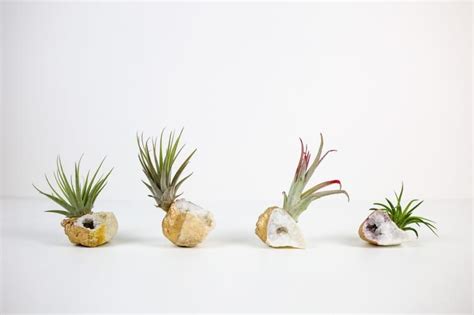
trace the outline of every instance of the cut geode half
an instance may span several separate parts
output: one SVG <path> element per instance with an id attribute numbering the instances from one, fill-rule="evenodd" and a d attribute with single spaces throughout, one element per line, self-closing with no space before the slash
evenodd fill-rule
<path id="1" fill-rule="evenodd" d="M 397 245 L 409 239 L 408 232 L 413 232 L 418 239 L 418 232 L 414 225 L 419 226 L 423 225 L 429 228 L 437 237 L 435 221 L 416 215 L 412 213 L 424 202 L 414 198 L 405 205 L 402 205 L 402 198 L 404 190 L 403 182 L 399 193 L 395 192 L 396 201 L 385 198 L 386 203 L 376 202 L 371 210 L 375 210 L 362 224 L 359 229 L 359 234 L 362 239 L 376 245 Z"/>
<path id="2" fill-rule="evenodd" d="M 394 223 L 386 212 L 382 210 L 374 210 L 361 225 L 359 229 L 359 236 L 364 240 L 374 245 L 386 246 L 399 245 L 405 241 L 409 240 L 408 232 L 402 230 Z"/>
<path id="3" fill-rule="evenodd" d="M 277 207 L 270 207 L 261 215 L 259 217 L 257 222 L 255 231 L 261 240 L 271 247 L 278 248 L 284 247 L 297 248 L 304 248 L 305 244 L 304 237 L 295 220 L 289 215 L 287 211 Z"/>
<path id="4" fill-rule="evenodd" d="M 179 199 L 172 203 L 167 213 L 162 222 L 162 227 L 164 235 L 174 244 L 181 247 L 194 247 L 203 241 L 215 225 L 212 213 L 184 199 Z"/>
<path id="5" fill-rule="evenodd" d="M 96 212 L 94 213 L 90 213 L 77 218 L 67 218 L 62 221 L 61 225 L 64 227 L 65 232 L 72 244 L 79 244 L 88 247 L 94 247 L 99 246 L 108 242 L 116 235 L 118 228 L 118 224 L 115 215 L 111 212 Z"/>

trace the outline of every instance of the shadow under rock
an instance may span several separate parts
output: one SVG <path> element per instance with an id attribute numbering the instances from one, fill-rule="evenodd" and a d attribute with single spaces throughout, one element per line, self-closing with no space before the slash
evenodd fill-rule
<path id="1" fill-rule="evenodd" d="M 117 235 L 107 244 L 108 247 L 112 247 L 126 245 L 147 246 L 157 248 L 169 248 L 168 244 L 166 239 L 161 239 L 160 235 L 145 236 L 128 232 L 124 232 L 118 231 Z"/>
<path id="2" fill-rule="evenodd" d="M 311 238 L 306 241 L 308 248 L 312 248 L 322 244 L 333 244 L 341 246 L 360 248 L 397 248 L 397 246 L 386 246 L 388 247 L 380 246 L 376 246 L 364 241 L 357 236 L 359 235 L 344 235 L 338 234 L 336 235 L 327 235 L 316 237 Z"/>
<path id="3" fill-rule="evenodd" d="M 210 235 L 210 238 L 204 241 L 204 242 L 208 248 L 227 247 L 245 247 L 257 249 L 267 248 L 269 247 L 262 243 L 260 239 L 252 232 L 238 231 L 232 231 L 225 233 L 220 233 L 216 235 Z"/>
<path id="4" fill-rule="evenodd" d="M 397 245 L 383 246 L 379 246 L 371 244 L 361 239 L 360 239 L 358 235 L 343 235 L 339 234 L 337 235 L 327 235 L 319 237 L 315 237 L 307 240 L 307 247 L 310 248 L 318 247 L 318 245 L 325 244 L 334 244 L 342 246 L 358 248 L 376 249 L 381 250 L 379 249 L 392 250 L 402 248 L 417 248 L 425 246 L 421 242 L 417 242 L 416 240 L 407 241 L 401 244 Z"/>

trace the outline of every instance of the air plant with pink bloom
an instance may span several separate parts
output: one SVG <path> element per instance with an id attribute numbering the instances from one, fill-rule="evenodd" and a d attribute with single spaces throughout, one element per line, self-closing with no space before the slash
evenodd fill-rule
<path id="1" fill-rule="evenodd" d="M 256 225 L 256 233 L 259 238 L 268 245 L 272 247 L 289 247 L 304 248 L 304 240 L 302 234 L 297 225 L 298 218 L 309 206 L 313 201 L 326 196 L 340 194 L 345 194 L 349 200 L 349 195 L 342 187 L 340 180 L 336 179 L 323 182 L 311 187 L 305 191 L 305 188 L 317 168 L 328 154 L 336 150 L 329 150 L 323 154 L 323 147 L 324 141 L 321 133 L 321 140 L 319 149 L 315 159 L 310 164 L 311 155 L 308 149 L 300 138 L 301 148 L 301 152 L 300 157 L 296 171 L 288 193 L 283 192 L 284 199 L 282 208 L 274 206 L 267 209 L 259 218 Z M 321 189 L 333 185 L 339 185 L 338 189 L 326 190 Z"/>
<path id="2" fill-rule="evenodd" d="M 339 179 L 330 180 L 320 183 L 312 187 L 305 191 L 304 190 L 314 172 L 328 154 L 332 152 L 336 152 L 336 150 L 330 150 L 323 154 L 322 155 L 323 143 L 323 137 L 321 134 L 321 144 L 316 157 L 310 167 L 310 161 L 311 155 L 307 147 L 300 138 L 301 148 L 301 153 L 299 162 L 288 195 L 284 191 L 283 193 L 284 197 L 283 208 L 285 210 L 297 221 L 300 214 L 307 209 L 311 202 L 328 195 L 341 194 L 345 194 L 349 199 L 349 196 L 346 191 L 342 190 L 342 185 Z M 335 184 L 339 185 L 339 189 L 323 191 L 319 191 L 326 187 Z"/>

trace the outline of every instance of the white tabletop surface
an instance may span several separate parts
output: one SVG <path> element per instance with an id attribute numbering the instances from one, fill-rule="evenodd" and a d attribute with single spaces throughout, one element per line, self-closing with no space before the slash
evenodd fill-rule
<path id="1" fill-rule="evenodd" d="M 1 212 L 1 313 L 60 312 L 258 312 L 442 312 L 471 313 L 472 307 L 472 201 L 426 201 L 417 213 L 438 221 L 439 239 L 424 228 L 420 228 L 420 238 L 398 247 L 381 248 L 368 245 L 359 239 L 357 233 L 358 226 L 368 214 L 369 202 L 345 202 L 340 198 L 315 201 L 300 218 L 300 224 L 307 242 L 306 250 L 272 249 L 267 247 L 253 234 L 257 217 L 269 204 L 265 202 L 227 202 L 199 203 L 213 211 L 218 226 L 200 247 L 189 249 L 177 248 L 167 241 L 161 231 L 162 211 L 152 206 L 152 199 L 141 202 L 97 202 L 97 210 L 113 210 L 119 221 L 119 233 L 111 243 L 98 248 L 87 248 L 70 245 L 60 226 L 61 216 L 42 212 L 52 206 L 47 200 L 3 200 Z"/>

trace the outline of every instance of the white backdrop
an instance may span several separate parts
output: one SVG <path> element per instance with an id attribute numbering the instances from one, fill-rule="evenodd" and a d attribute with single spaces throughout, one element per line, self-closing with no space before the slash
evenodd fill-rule
<path id="1" fill-rule="evenodd" d="M 185 128 L 184 138 L 189 148 L 197 147 L 198 151 L 189 167 L 195 174 L 184 187 L 186 197 L 193 200 L 280 200 L 282 190 L 287 190 L 299 155 L 298 137 L 302 137 L 314 152 L 318 148 L 319 132 L 324 132 L 327 146 L 340 150 L 323 163 L 315 181 L 340 177 L 353 199 L 379 199 L 398 187 L 403 179 L 411 196 L 428 199 L 471 198 L 472 165 L 471 102 L 471 8 L 469 3 L 333 4 L 177 4 L 157 3 L 135 4 L 47 4 L 3 3 L 3 110 L 1 119 L 3 139 L 2 196 L 38 197 L 30 183 L 44 185 L 43 174 L 54 171 L 56 154 L 60 154 L 68 166 L 85 152 L 84 166 L 92 166 L 107 154 L 106 166 L 116 166 L 103 199 L 144 199 L 147 192 L 139 180 L 143 177 L 136 156 L 135 133 L 143 131 L 147 135 L 159 135 L 161 128 Z"/>

